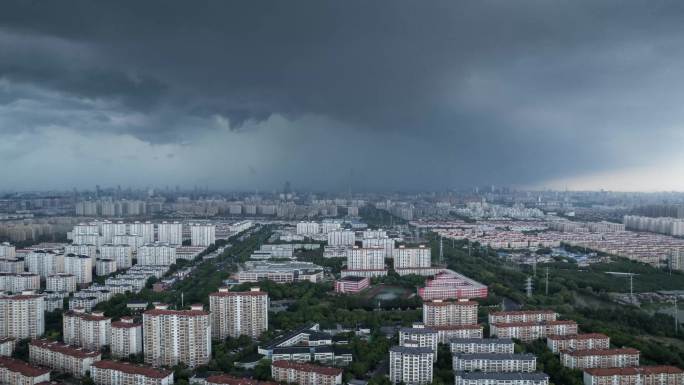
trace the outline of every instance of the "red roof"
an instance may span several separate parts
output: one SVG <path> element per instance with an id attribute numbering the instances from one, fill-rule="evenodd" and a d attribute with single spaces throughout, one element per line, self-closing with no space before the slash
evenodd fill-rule
<path id="1" fill-rule="evenodd" d="M 455 330 L 476 329 L 482 329 L 483 327 L 484 326 L 477 324 L 473 324 L 475 325 L 457 325 L 435 326 L 425 326 L 428 328 L 435 330 Z"/>
<path id="2" fill-rule="evenodd" d="M 114 328 L 133 328 L 140 327 L 143 325 L 139 323 L 125 322 L 121 321 L 111 322 L 111 327 Z"/>
<path id="3" fill-rule="evenodd" d="M 555 340 L 577 340 L 600 339 L 606 339 L 610 338 L 606 335 L 601 333 L 584 333 L 586 334 L 564 335 L 552 335 L 547 337 L 548 339 Z"/>
<path id="4" fill-rule="evenodd" d="M 144 312 L 143 315 L 156 316 L 166 315 L 185 316 L 205 316 L 210 314 L 204 311 L 196 310 L 180 310 L 158 309 L 152 309 Z"/>
<path id="5" fill-rule="evenodd" d="M 130 374 L 142 375 L 151 378 L 165 378 L 173 374 L 171 371 L 161 369 L 157 369 L 147 366 L 137 365 L 130 363 L 120 361 L 104 360 L 94 362 L 93 366 L 99 369 L 115 370 Z"/>
<path id="6" fill-rule="evenodd" d="M 20 373 L 24 376 L 31 377 L 35 377 L 51 373 L 49 369 L 41 368 L 30 365 L 23 361 L 6 357 L 0 357 L 0 367 L 4 367 L 11 371 Z"/>
<path id="7" fill-rule="evenodd" d="M 268 293 L 261 291 L 246 291 L 242 292 L 218 292 L 210 293 L 209 296 L 221 297 L 242 296 L 266 296 L 269 294 Z"/>
<path id="8" fill-rule="evenodd" d="M 450 306 L 477 306 L 478 304 L 477 302 L 473 301 L 460 301 L 448 302 L 444 301 L 446 302 L 424 302 L 423 306 L 433 306 L 437 307 Z"/>
<path id="9" fill-rule="evenodd" d="M 289 361 L 276 361 L 272 363 L 272 366 L 279 368 L 286 369 L 293 369 L 298 371 L 309 372 L 314 372 L 319 374 L 331 376 L 335 376 L 339 375 L 344 371 L 340 368 L 327 367 L 306 363 L 300 363 Z"/>
<path id="10" fill-rule="evenodd" d="M 277 383 L 269 381 L 260 381 L 252 379 L 236 377 L 228 375 L 214 375 L 206 378 L 206 382 L 209 384 L 214 384 L 237 385 L 277 385 Z"/>
<path id="11" fill-rule="evenodd" d="M 637 355 L 640 353 L 639 350 L 632 348 L 619 348 L 615 349 L 589 349 L 585 350 L 565 351 L 562 353 L 574 356 L 602 356 L 625 355 L 627 354 L 632 355 Z"/>
<path id="12" fill-rule="evenodd" d="M 31 340 L 30 345 L 50 350 L 56 352 L 75 357 L 80 358 L 96 357 L 100 356 L 100 352 L 95 351 L 91 351 L 80 348 L 75 347 L 61 343 L 44 339 L 37 340 Z"/>
<path id="13" fill-rule="evenodd" d="M 537 321 L 525 322 L 493 323 L 494 326 L 499 327 L 507 327 L 528 326 L 533 326 L 556 325 L 567 325 L 576 324 L 576 322 L 571 320 L 558 320 L 554 321 Z"/>
<path id="14" fill-rule="evenodd" d="M 508 311 L 496 312 L 490 313 L 490 315 L 495 316 L 510 316 L 522 315 L 545 314 L 551 314 L 555 313 L 554 311 L 550 310 L 523 310 L 521 311 Z"/>
<path id="15" fill-rule="evenodd" d="M 626 375 L 649 374 L 651 375 L 656 374 L 679 374 L 684 373 L 684 370 L 673 366 L 641 366 L 639 367 L 607 368 L 597 368 L 585 369 L 585 372 L 593 376 L 605 376 Z"/>

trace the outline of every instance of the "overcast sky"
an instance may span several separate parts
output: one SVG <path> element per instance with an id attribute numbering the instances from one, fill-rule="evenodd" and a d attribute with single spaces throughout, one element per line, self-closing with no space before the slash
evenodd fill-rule
<path id="1" fill-rule="evenodd" d="M 194 185 L 233 189 L 271 189 L 289 180 L 295 188 L 372 190 L 405 189 L 434 190 L 492 184 L 524 187 L 597 188 L 624 190 L 684 189 L 684 1 L 520 1 L 346 1 L 39 1 L 23 0 L 0 2 L 0 189 L 42 189 L 103 186 Z"/>

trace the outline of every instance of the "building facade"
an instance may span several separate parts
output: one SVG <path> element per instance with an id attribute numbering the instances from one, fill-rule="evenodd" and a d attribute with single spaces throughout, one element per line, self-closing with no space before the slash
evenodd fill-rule
<path id="1" fill-rule="evenodd" d="M 257 338 L 268 329 L 268 320 L 269 298 L 268 293 L 259 290 L 259 288 L 253 288 L 247 292 L 232 292 L 227 288 L 220 288 L 218 292 L 212 293 L 209 296 L 212 330 L 212 337 L 217 340 L 223 340 L 228 337 L 236 338 L 243 334 L 253 338 Z"/>

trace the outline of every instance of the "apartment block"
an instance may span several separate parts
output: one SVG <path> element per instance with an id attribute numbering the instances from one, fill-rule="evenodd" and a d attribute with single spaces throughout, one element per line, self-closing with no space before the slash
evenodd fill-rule
<path id="1" fill-rule="evenodd" d="M 29 344 L 29 360 L 31 364 L 49 368 L 59 372 L 70 374 L 76 377 L 81 377 L 85 376 L 91 365 L 102 358 L 99 351 L 92 351 L 82 348 L 78 348 L 58 342 L 42 339 L 37 340 L 32 340 Z"/>
<path id="2" fill-rule="evenodd" d="M 433 377 L 433 369 L 434 353 L 432 349 L 428 348 L 400 346 L 395 346 L 390 348 L 389 363 L 389 377 L 391 382 L 395 384 L 402 383 L 409 385 L 423 385 L 432 383 Z"/>
<path id="3" fill-rule="evenodd" d="M 111 244 L 106 244 L 99 247 L 100 254 L 100 258 L 109 259 L 114 259 L 117 265 L 117 269 L 124 269 L 128 268 L 132 266 L 132 262 L 133 248 L 129 245 L 117 244 L 119 245 Z"/>
<path id="4" fill-rule="evenodd" d="M 471 325 L 477 323 L 478 306 L 477 302 L 464 300 L 453 302 L 445 302 L 441 300 L 435 300 L 435 301 L 423 303 L 423 322 L 427 327 L 436 326 Z"/>
<path id="5" fill-rule="evenodd" d="M 48 275 L 57 273 L 64 272 L 65 265 L 64 259 L 64 255 L 62 254 L 49 251 L 38 250 L 30 253 L 23 258 L 28 272 L 34 273 L 39 275 L 42 277 L 47 277 Z"/>
<path id="6" fill-rule="evenodd" d="M 77 310 L 68 311 L 63 314 L 63 341 L 67 344 L 84 348 L 88 350 L 99 350 L 104 346 L 110 345 L 111 331 L 111 318 L 105 317 L 102 312 L 85 313 L 82 308 Z"/>
<path id="7" fill-rule="evenodd" d="M 477 324 L 473 325 L 447 326 L 435 326 L 429 327 L 438 332 L 438 342 L 448 344 L 451 339 L 458 338 L 470 338 L 481 339 L 483 338 L 484 328 L 482 325 Z"/>
<path id="8" fill-rule="evenodd" d="M 0 357 L 0 383 L 4 384 L 19 385 L 31 385 L 38 384 L 50 381 L 50 370 L 45 368 L 41 368 L 30 365 L 23 361 L 7 357 Z"/>
<path id="9" fill-rule="evenodd" d="M 207 247 L 215 243 L 216 226 L 212 224 L 201 224 L 196 223 L 190 224 L 191 234 L 191 246 L 202 246 Z"/>
<path id="10" fill-rule="evenodd" d="M 486 298 L 488 294 L 488 290 L 487 286 L 463 275 L 450 270 L 444 270 L 434 275 L 433 279 L 427 279 L 424 287 L 418 289 L 418 295 L 425 301 L 436 300 Z M 412 270 L 400 269 L 410 271 Z"/>
<path id="11" fill-rule="evenodd" d="M 492 372 L 532 372 L 536 371 L 536 357 L 531 354 L 493 353 L 483 353 L 465 354 L 459 353 L 453 355 L 452 362 L 453 371 L 469 371 Z"/>
<path id="12" fill-rule="evenodd" d="M 640 352 L 636 349 L 630 348 L 619 348 L 615 349 L 602 349 L 576 350 L 560 351 L 560 360 L 562 365 L 572 369 L 607 368 L 630 367 L 634 367 L 639 365 Z"/>
<path id="13" fill-rule="evenodd" d="M 57 273 L 46 276 L 46 290 L 54 292 L 65 292 L 72 293 L 77 290 L 77 281 L 76 276 L 72 274 L 62 273 Z"/>
<path id="14" fill-rule="evenodd" d="M 563 350 L 580 350 L 603 349 L 610 349 L 610 338 L 604 334 L 598 333 L 586 333 L 588 334 L 564 335 L 553 335 L 547 337 L 547 345 L 553 353 L 558 353 Z"/>
<path id="15" fill-rule="evenodd" d="M 7 357 L 11 356 L 14 350 L 16 343 L 16 338 L 7 337 L 5 338 L 0 338 L 0 356 L 4 356 Z"/>
<path id="16" fill-rule="evenodd" d="M 246 335 L 253 338 L 257 338 L 268 329 L 268 320 L 269 298 L 268 293 L 259 290 L 259 288 L 253 288 L 249 291 L 245 292 L 232 292 L 227 288 L 220 288 L 218 292 L 212 293 L 209 296 L 212 330 L 212 337 L 218 340 L 222 340 L 228 337 L 237 337 L 241 335 Z"/>
<path id="17" fill-rule="evenodd" d="M 108 360 L 101 360 L 92 364 L 90 369 L 92 378 L 96 385 L 173 385 L 174 381 L 173 371 L 154 368 L 125 362 Z"/>
<path id="18" fill-rule="evenodd" d="M 642 366 L 638 367 L 608 368 L 594 368 L 584 370 L 583 377 L 585 385 L 680 385 L 684 383 L 684 370 L 671 366 Z"/>
<path id="19" fill-rule="evenodd" d="M 0 273 L 0 291 L 19 293 L 29 290 L 40 290 L 40 275 L 33 273 Z"/>
<path id="20" fill-rule="evenodd" d="M 277 383 L 270 381 L 261 381 L 248 378 L 244 378 L 236 377 L 223 374 L 225 375 L 215 375 L 207 377 L 205 381 L 207 385 L 277 385 Z"/>
<path id="21" fill-rule="evenodd" d="M 156 366 L 173 366 L 182 362 L 192 368 L 206 364 L 211 358 L 211 327 L 209 313 L 204 311 L 202 305 L 193 305 L 190 310 L 169 310 L 166 305 L 157 305 L 155 309 L 149 310 L 143 313 L 143 349 L 146 363 Z"/>
<path id="22" fill-rule="evenodd" d="M 413 328 L 401 328 L 399 331 L 399 346 L 418 347 L 431 349 L 434 353 L 433 359 L 436 361 L 437 357 L 438 337 L 438 333 L 436 331 L 429 328 L 421 327 L 415 327 Z"/>
<path id="23" fill-rule="evenodd" d="M 488 315 L 488 321 L 490 324 L 499 323 L 522 323 L 533 322 L 556 321 L 558 315 L 556 312 L 549 310 L 525 310 L 523 311 L 515 311 L 493 312 Z"/>
<path id="24" fill-rule="evenodd" d="M 28 292 L 25 294 L 0 297 L 0 338 L 9 337 L 19 339 L 40 337 L 45 332 L 45 306 L 44 297 L 41 295 L 30 294 Z"/>
<path id="25" fill-rule="evenodd" d="M 526 322 L 498 323 L 490 324 L 490 333 L 491 337 L 518 339 L 524 342 L 530 342 L 537 339 L 557 335 L 576 335 L 578 330 L 576 322 L 568 320 L 556 320 L 558 321 L 534 322 Z"/>
<path id="26" fill-rule="evenodd" d="M 113 357 L 118 358 L 126 358 L 133 354 L 134 356 L 143 352 L 142 323 L 135 323 L 132 317 L 123 317 L 118 321 L 111 323 L 111 352 Z"/>
<path id="27" fill-rule="evenodd" d="M 342 377 L 343 369 L 328 367 L 307 363 L 301 363 L 289 361 L 276 361 L 271 364 L 272 375 L 273 379 L 278 382 L 282 382 L 300 385 L 340 385 L 342 382 Z"/>
<path id="28" fill-rule="evenodd" d="M 171 245 L 178 246 L 182 244 L 183 237 L 182 228 L 183 228 L 182 223 L 178 222 L 163 222 L 157 225 L 157 229 L 158 241 L 162 243 L 167 243 Z"/>
<path id="29" fill-rule="evenodd" d="M 64 257 L 64 268 L 63 272 L 76 276 L 77 284 L 87 284 L 92 282 L 93 258 L 85 255 L 81 255 L 69 254 Z"/>
<path id="30" fill-rule="evenodd" d="M 394 269 L 421 268 L 427 268 L 431 267 L 431 249 L 423 245 L 416 247 L 407 247 L 401 244 L 398 248 L 394 249 L 393 260 L 394 258 Z"/>
<path id="31" fill-rule="evenodd" d="M 138 265 L 161 265 L 168 266 L 176 263 L 176 247 L 165 243 L 150 243 L 142 246 L 137 250 L 137 261 Z"/>
<path id="32" fill-rule="evenodd" d="M 455 354 L 477 354 L 481 353 L 500 354 L 510 354 L 514 353 L 514 343 L 511 339 L 491 338 L 484 339 L 472 338 L 454 338 L 449 342 L 451 352 Z"/>
<path id="33" fill-rule="evenodd" d="M 534 372 L 536 373 L 524 373 L 504 372 L 500 373 L 490 372 L 455 372 L 455 378 L 454 385 L 549 385 L 549 376 L 544 373 Z"/>

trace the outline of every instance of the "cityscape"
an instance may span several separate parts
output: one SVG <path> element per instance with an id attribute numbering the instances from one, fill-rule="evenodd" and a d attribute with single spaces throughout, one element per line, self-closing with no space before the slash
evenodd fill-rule
<path id="1" fill-rule="evenodd" d="M 684 142 L 683 129 L 684 7 L 676 1 L 412 1 L 408 0 L 348 1 L 61 1 L 8 0 L 0 4 L 0 385 L 684 385 Z"/>

